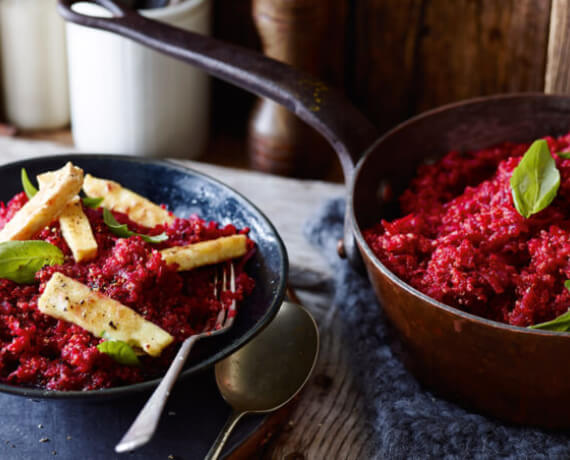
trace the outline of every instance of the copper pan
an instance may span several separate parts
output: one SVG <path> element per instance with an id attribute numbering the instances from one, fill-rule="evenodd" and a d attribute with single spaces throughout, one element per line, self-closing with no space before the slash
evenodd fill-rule
<path id="1" fill-rule="evenodd" d="M 356 267 L 363 261 L 376 293 L 395 329 L 408 366 L 424 384 L 467 407 L 516 423 L 562 428 L 570 428 L 570 366 L 565 364 L 570 352 L 570 335 L 524 329 L 486 320 L 460 311 L 429 298 L 400 280 L 378 260 L 364 242 L 361 231 L 381 218 L 393 216 L 396 211 L 394 203 L 382 201 L 382 191 L 388 184 L 397 197 L 422 161 L 453 149 L 466 150 L 488 146 L 504 141 L 529 141 L 548 134 L 555 135 L 567 132 L 570 127 L 570 97 L 535 94 L 518 94 L 482 98 L 442 107 L 409 120 L 378 139 L 376 129 L 342 95 L 325 84 L 288 66 L 248 50 L 152 21 L 109 0 L 92 1 L 109 9 L 115 15 L 112 19 L 88 17 L 75 13 L 70 6 L 83 0 L 59 0 L 59 10 L 67 21 L 116 33 L 201 68 L 213 75 L 261 96 L 283 104 L 323 135 L 338 153 L 347 183 L 347 209 L 344 244 L 346 254 Z"/>

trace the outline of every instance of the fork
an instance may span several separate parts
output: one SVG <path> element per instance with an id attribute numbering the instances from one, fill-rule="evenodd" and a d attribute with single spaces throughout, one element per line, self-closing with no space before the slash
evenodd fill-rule
<path id="1" fill-rule="evenodd" d="M 183 367 L 191 349 L 198 340 L 204 337 L 209 337 L 221 334 L 229 330 L 233 324 L 235 315 L 236 303 L 234 299 L 227 309 L 220 295 L 228 289 L 227 269 L 225 267 L 222 274 L 222 287 L 218 292 L 218 279 L 217 272 L 214 282 L 214 296 L 222 300 L 222 307 L 216 319 L 215 326 L 209 330 L 207 325 L 202 332 L 192 335 L 185 339 L 162 380 L 119 443 L 114 447 L 117 453 L 133 450 L 145 444 L 151 439 L 155 432 L 170 391 Z M 231 262 L 229 267 L 230 275 L 229 284 L 230 292 L 235 293 L 235 279 L 234 266 Z"/>

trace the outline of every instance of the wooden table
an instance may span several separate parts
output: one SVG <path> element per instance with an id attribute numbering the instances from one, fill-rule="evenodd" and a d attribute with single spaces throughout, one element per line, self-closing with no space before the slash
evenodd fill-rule
<path id="1" fill-rule="evenodd" d="M 344 185 L 325 182 L 289 179 L 198 162 L 182 161 L 183 164 L 217 178 L 234 188 L 256 203 L 275 225 L 286 244 L 291 264 L 290 281 L 304 304 L 313 314 L 317 320 L 321 335 L 321 351 L 316 369 L 308 384 L 292 407 L 285 411 L 286 419 L 268 435 L 254 441 L 253 449 L 258 458 L 284 459 L 368 458 L 368 441 L 372 435 L 363 415 L 364 402 L 356 390 L 350 364 L 350 355 L 343 340 L 341 319 L 338 310 L 328 297 L 315 288 L 323 279 L 331 275 L 329 267 L 318 252 L 307 243 L 302 233 L 304 223 L 326 199 L 342 196 L 344 192 Z M 70 153 L 74 150 L 72 146 L 43 141 L 13 138 L 0 138 L 0 164 L 23 158 L 61 153 Z"/>

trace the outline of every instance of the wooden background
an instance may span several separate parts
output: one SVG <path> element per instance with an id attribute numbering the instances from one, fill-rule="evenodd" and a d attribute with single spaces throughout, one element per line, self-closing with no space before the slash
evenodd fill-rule
<path id="1" fill-rule="evenodd" d="M 474 97 L 507 92 L 543 91 L 551 93 L 570 93 L 570 0 L 256 0 L 285 4 L 324 5 L 327 25 L 321 35 L 321 78 L 342 90 L 355 105 L 383 132 L 417 113 L 448 103 Z M 248 125 L 255 97 L 230 85 L 213 80 L 210 145 L 201 160 L 222 165 L 243 168 L 249 166 L 247 147 Z M 213 0 L 213 33 L 217 38 L 260 51 L 262 46 L 252 18 L 252 0 Z M 69 145 L 73 143 L 69 129 L 53 132 L 20 133 L 25 137 L 33 139 L 47 139 Z M 338 181 L 343 179 L 338 163 L 333 160 L 329 171 L 313 176 Z M 14 134 L 9 126 L 0 125 L 0 136 Z M 278 21 L 283 18 L 272 18 L 278 27 L 291 27 Z M 335 158 L 331 149 L 328 157 Z"/>
<path id="2" fill-rule="evenodd" d="M 419 112 L 450 102 L 472 97 L 507 92 L 532 91 L 567 92 L 570 88 L 568 77 L 570 49 L 566 35 L 570 23 L 569 12 L 570 0 L 324 0 L 329 6 L 329 26 L 322 43 L 334 43 L 333 52 L 330 46 L 322 58 L 327 60 L 323 79 L 343 89 L 356 106 L 382 131 Z M 262 49 L 251 18 L 251 0 L 215 0 L 214 35 L 251 48 Z M 252 97 L 217 81 L 214 86 L 213 125 L 217 132 L 239 136 L 245 135 Z"/>

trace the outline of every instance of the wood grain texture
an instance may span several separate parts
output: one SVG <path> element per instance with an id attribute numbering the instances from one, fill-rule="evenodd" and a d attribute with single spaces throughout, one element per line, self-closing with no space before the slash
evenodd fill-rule
<path id="1" fill-rule="evenodd" d="M 224 134 L 239 137 L 244 137 L 247 130 L 247 122 L 249 113 L 256 98 L 243 90 L 217 79 L 212 79 L 212 130 L 214 135 Z M 212 35 L 222 40 L 260 51 L 262 46 L 254 25 L 251 14 L 251 0 L 213 0 L 213 25 Z"/>
<path id="2" fill-rule="evenodd" d="M 369 0 L 364 2 L 353 2 L 354 38 L 351 51 L 354 61 L 347 79 L 352 87 L 348 90 L 357 106 L 383 131 L 394 124 L 408 117 L 414 111 L 415 99 L 413 89 L 417 43 L 421 30 L 423 0 Z"/>
<path id="3" fill-rule="evenodd" d="M 369 448 L 372 432 L 364 419 L 364 401 L 359 392 L 350 365 L 350 357 L 343 340 L 342 322 L 334 306 L 323 301 L 326 297 L 320 296 L 320 302 L 310 297 L 310 291 L 296 290 L 305 305 L 309 306 L 319 325 L 321 336 L 321 348 L 319 359 L 312 378 L 303 392 L 301 402 L 295 407 L 285 428 L 268 447 L 263 457 L 267 459 L 356 459 L 370 458 Z"/>
<path id="4" fill-rule="evenodd" d="M 356 56 L 354 84 L 355 100 L 382 130 L 418 112 L 457 100 L 501 92 L 526 91 L 541 91 L 544 86 L 544 73 L 550 16 L 550 0 L 429 0 L 372 0 L 355 3 L 356 37 Z"/>
<path id="5" fill-rule="evenodd" d="M 348 15 L 349 9 L 347 0 L 328 0 L 327 7 L 326 29 L 322 38 L 320 51 L 324 57 L 321 70 L 321 75 L 324 80 L 340 89 L 345 85 L 345 72 L 349 42 L 350 38 L 348 34 L 349 27 L 348 20 Z"/>
<path id="6" fill-rule="evenodd" d="M 444 0 L 425 2 L 423 25 L 424 32 L 419 44 L 416 80 L 418 91 L 416 110 L 420 111 L 460 99 L 503 92 L 542 90 L 544 83 L 544 73 L 550 14 L 550 2 L 546 0 L 507 0 L 503 1 L 489 0 L 463 0 L 451 2 Z"/>
<path id="7" fill-rule="evenodd" d="M 569 94 L 570 88 L 570 0 L 552 0 L 548 46 L 547 63 L 545 77 L 545 92 L 557 94 Z"/>

